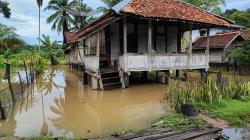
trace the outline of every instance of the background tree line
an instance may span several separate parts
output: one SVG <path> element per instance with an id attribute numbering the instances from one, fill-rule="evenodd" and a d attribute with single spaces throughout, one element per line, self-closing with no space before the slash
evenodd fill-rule
<path id="1" fill-rule="evenodd" d="M 105 12 L 122 0 L 101 0 L 105 5 L 104 7 L 100 7 L 96 9 L 91 8 L 81 0 L 50 0 L 48 4 L 44 9 L 45 11 L 49 10 L 54 12 L 47 18 L 47 23 L 51 25 L 51 29 L 57 31 L 58 33 L 62 33 L 63 37 L 62 43 L 66 43 L 65 36 L 66 32 L 77 31 L 84 27 L 89 23 L 93 21 L 99 14 Z M 2 58 L 6 58 L 12 56 L 9 54 L 23 54 L 20 52 L 24 52 L 29 55 L 28 51 L 40 57 L 38 58 L 48 58 L 49 61 L 51 61 L 51 64 L 56 64 L 57 56 L 60 61 L 63 56 L 63 50 L 61 49 L 62 45 L 57 41 L 52 41 L 48 36 L 44 35 L 40 39 L 40 32 L 38 37 L 40 45 L 35 45 L 31 46 L 26 44 L 16 33 L 14 28 L 6 26 L 7 25 L 0 24 L 0 54 Z M 239 25 L 250 28 L 250 9 L 242 11 L 236 9 L 226 10 L 224 13 L 221 8 L 226 5 L 225 0 L 185 0 L 183 1 L 218 15 L 223 16 L 234 21 Z M 9 19 L 11 15 L 11 10 L 8 2 L 4 0 L 0 0 L 0 14 Z M 37 0 L 39 11 L 39 16 L 43 4 L 43 0 Z M 41 46 L 41 50 L 37 48 Z M 39 27 L 40 30 L 40 24 Z"/>

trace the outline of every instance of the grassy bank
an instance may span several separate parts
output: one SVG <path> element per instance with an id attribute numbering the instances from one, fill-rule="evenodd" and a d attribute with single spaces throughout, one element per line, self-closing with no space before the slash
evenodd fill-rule
<path id="1" fill-rule="evenodd" d="M 210 108 L 210 112 L 223 119 L 230 123 L 231 125 L 236 126 L 243 126 L 249 123 L 250 123 L 250 100 L 245 101 L 233 100 L 227 100 L 223 101 L 221 106 L 214 106 L 211 110 Z"/>
<path id="2" fill-rule="evenodd" d="M 174 81 L 170 84 L 166 95 L 167 99 L 175 109 L 177 113 L 180 113 L 180 104 L 193 104 L 195 108 L 198 112 L 202 111 L 203 112 L 210 112 L 206 115 L 215 115 L 227 121 L 234 126 L 243 126 L 250 122 L 250 82 L 242 78 L 237 77 L 233 78 L 228 76 L 220 79 L 215 79 L 210 77 L 208 81 L 204 83 L 200 83 L 191 81 L 185 83 L 181 83 L 177 81 Z"/>

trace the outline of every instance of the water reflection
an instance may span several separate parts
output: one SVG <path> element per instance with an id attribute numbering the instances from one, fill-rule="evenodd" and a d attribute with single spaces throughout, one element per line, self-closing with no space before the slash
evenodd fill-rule
<path id="1" fill-rule="evenodd" d="M 238 139 L 245 140 L 250 140 L 250 127 L 248 126 L 249 127 L 241 128 L 227 128 L 223 130 L 223 133 L 227 136 L 228 136 L 233 140 L 240 140 Z"/>
<path id="2" fill-rule="evenodd" d="M 120 89 L 104 92 L 90 90 L 88 86 L 84 86 L 81 80 L 81 74 L 62 68 L 52 68 L 44 72 L 44 74 L 36 79 L 36 83 L 30 87 L 23 96 L 21 100 L 16 105 L 12 117 L 5 121 L 0 123 L 0 132 L 7 135 L 24 136 L 36 136 L 45 135 L 60 136 L 65 135 L 71 137 L 95 137 L 113 133 L 119 131 L 124 131 L 143 128 L 149 126 L 153 120 L 171 112 L 168 104 L 163 100 L 164 96 L 165 86 L 158 84 L 149 84 L 132 86 L 124 91 Z"/>

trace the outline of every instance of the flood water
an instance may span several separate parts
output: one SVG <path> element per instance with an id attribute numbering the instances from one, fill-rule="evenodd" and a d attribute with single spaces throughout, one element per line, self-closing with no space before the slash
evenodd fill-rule
<path id="1" fill-rule="evenodd" d="M 223 130 L 223 134 L 229 137 L 230 137 L 231 140 L 250 140 L 250 126 L 243 128 L 226 128 Z"/>
<path id="2" fill-rule="evenodd" d="M 164 85 L 151 83 L 149 84 L 131 85 L 128 89 L 124 90 L 120 89 L 107 91 L 103 92 L 90 89 L 88 85 L 83 84 L 81 73 L 64 68 L 53 68 L 46 70 L 44 74 L 37 78 L 35 84 L 31 86 L 16 104 L 12 114 L 6 121 L 0 121 L 0 134 L 11 136 L 18 136 L 25 137 L 47 135 L 58 137 L 58 136 L 77 137 L 85 138 L 98 137 L 113 134 L 117 132 L 142 129 L 150 126 L 154 120 L 160 117 L 171 113 L 171 109 L 164 99 L 164 95 L 166 88 Z"/>

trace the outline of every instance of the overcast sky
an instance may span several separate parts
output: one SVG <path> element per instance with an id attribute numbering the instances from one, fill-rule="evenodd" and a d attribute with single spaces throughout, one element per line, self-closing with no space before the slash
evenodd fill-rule
<path id="1" fill-rule="evenodd" d="M 21 37 L 23 39 L 29 44 L 35 44 L 39 41 L 37 41 L 38 31 L 38 10 L 36 2 L 36 0 L 8 0 L 10 4 L 10 7 L 12 11 L 12 15 L 10 19 L 6 19 L 1 16 L 0 17 L 0 23 L 11 26 L 15 27 L 17 30 L 17 32 Z M 43 34 L 50 35 L 53 40 L 61 40 L 61 34 L 60 34 L 55 31 L 51 31 L 51 25 L 46 23 L 46 21 L 47 17 L 52 13 L 49 11 L 45 11 L 47 12 L 42 11 L 41 20 L 41 33 Z M 229 9 L 236 8 L 242 10 L 246 10 L 244 9 L 250 8 L 250 0 L 226 0 L 226 7 L 222 8 L 224 9 Z M 100 6 L 101 6 L 105 5 L 99 0 L 84 0 L 88 5 L 94 9 L 95 9 Z M 43 8 L 42 9 L 47 5 L 49 0 L 44 0 Z"/>

